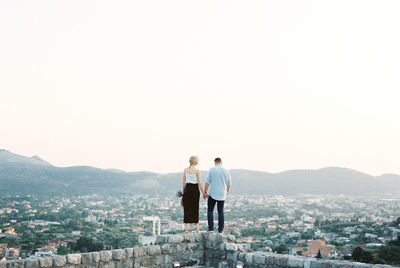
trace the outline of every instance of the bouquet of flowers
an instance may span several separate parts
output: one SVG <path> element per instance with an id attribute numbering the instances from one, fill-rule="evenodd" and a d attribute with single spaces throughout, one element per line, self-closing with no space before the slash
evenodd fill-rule
<path id="1" fill-rule="evenodd" d="M 183 195 L 182 191 L 178 191 L 176 194 L 177 197 L 180 198 L 181 198 L 181 206 L 184 206 L 183 201 Z"/>

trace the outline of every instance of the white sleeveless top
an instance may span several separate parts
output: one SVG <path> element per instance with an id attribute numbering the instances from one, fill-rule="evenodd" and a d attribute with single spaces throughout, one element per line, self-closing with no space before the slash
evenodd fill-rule
<path id="1" fill-rule="evenodd" d="M 196 173 L 190 174 L 187 172 L 186 173 L 186 183 L 195 184 L 197 184 L 197 180 Z"/>

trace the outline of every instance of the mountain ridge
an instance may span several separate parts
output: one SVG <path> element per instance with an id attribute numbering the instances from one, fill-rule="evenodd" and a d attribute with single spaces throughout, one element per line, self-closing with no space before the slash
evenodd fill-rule
<path id="1" fill-rule="evenodd" d="M 116 169 L 104 169 L 88 166 L 55 167 L 38 156 L 28 157 L 12 153 L 0 148 L 0 193 L 17 194 L 72 194 L 107 193 L 120 194 L 124 193 L 131 194 L 145 193 L 150 194 L 172 194 L 181 188 L 182 172 L 164 173 L 158 173 L 147 171 L 128 172 Z M 282 194 L 286 195 L 299 194 L 334 194 L 357 195 L 368 195 L 400 192 L 400 175 L 394 174 L 383 174 L 379 176 L 374 176 L 352 169 L 341 167 L 326 167 L 318 169 L 301 169 L 289 170 L 273 173 L 244 169 L 231 169 L 233 184 L 232 193 L 239 194 Z M 201 171 L 201 176 L 204 182 L 208 171 Z"/>

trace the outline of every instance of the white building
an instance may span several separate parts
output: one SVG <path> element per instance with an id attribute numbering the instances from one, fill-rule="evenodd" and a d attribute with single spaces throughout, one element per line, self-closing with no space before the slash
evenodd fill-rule
<path id="1" fill-rule="evenodd" d="M 95 215 L 91 214 L 90 214 L 85 218 L 85 222 L 93 223 L 97 221 L 97 219 Z"/>
<path id="2" fill-rule="evenodd" d="M 49 257 L 53 255 L 52 251 L 48 251 L 44 252 L 35 252 L 35 257 L 41 258 L 45 257 Z"/>
<path id="3" fill-rule="evenodd" d="M 144 233 L 145 234 L 139 236 L 139 242 L 142 246 L 154 244 L 156 240 L 156 236 L 154 236 L 151 232 L 148 232 Z"/>

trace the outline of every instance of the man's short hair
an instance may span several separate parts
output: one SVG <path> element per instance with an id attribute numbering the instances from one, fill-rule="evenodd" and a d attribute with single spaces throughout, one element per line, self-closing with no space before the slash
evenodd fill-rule
<path id="1" fill-rule="evenodd" d="M 217 157 L 218 158 L 215 158 L 214 162 L 217 163 L 221 163 L 222 162 L 221 158 Z"/>

